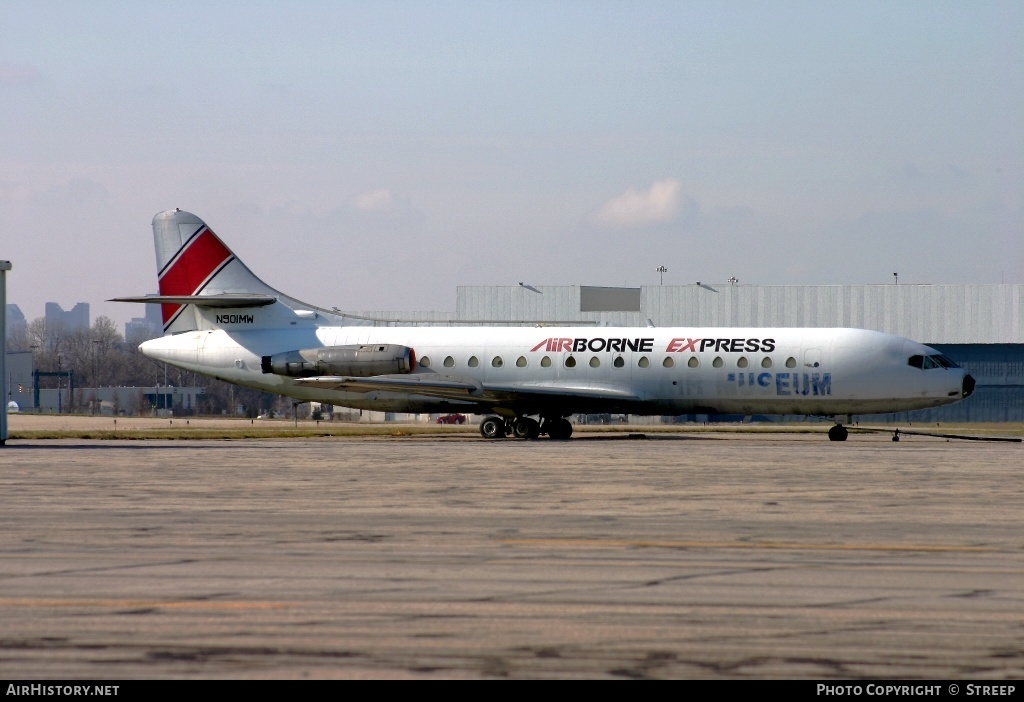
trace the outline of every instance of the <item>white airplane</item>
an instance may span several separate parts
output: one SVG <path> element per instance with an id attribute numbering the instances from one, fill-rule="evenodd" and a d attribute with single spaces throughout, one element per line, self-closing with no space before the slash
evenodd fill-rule
<path id="1" fill-rule="evenodd" d="M 317 401 L 360 409 L 416 413 L 469 413 L 486 415 L 479 427 L 483 437 L 570 438 L 572 414 L 613 413 L 645 415 L 714 414 L 782 414 L 832 417 L 837 423 L 827 432 L 831 441 L 845 441 L 852 416 L 922 409 L 954 403 L 972 394 L 976 380 L 937 350 L 908 339 L 876 331 L 842 328 L 737 328 L 394 326 L 313 306 L 284 295 L 257 278 L 198 216 L 177 209 L 156 214 L 153 224 L 160 295 L 120 298 L 114 301 L 162 303 L 165 336 L 139 345 L 145 356 L 194 372 L 301 401 Z"/>

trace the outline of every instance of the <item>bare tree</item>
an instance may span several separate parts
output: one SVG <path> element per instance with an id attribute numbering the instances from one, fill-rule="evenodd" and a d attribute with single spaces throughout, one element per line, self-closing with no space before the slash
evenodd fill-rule
<path id="1" fill-rule="evenodd" d="M 130 416 L 142 416 L 149 408 L 141 391 L 141 390 L 132 394 L 130 398 L 127 410 L 127 414 Z"/>
<path id="2" fill-rule="evenodd" d="M 67 338 L 66 328 L 60 323 L 48 323 L 45 318 L 41 317 L 33 320 L 26 325 L 27 338 L 29 349 L 33 355 L 33 368 L 47 372 L 68 371 L 64 351 L 67 344 Z M 54 388 L 58 387 L 58 383 L 64 384 L 60 378 L 47 376 L 41 379 L 40 383 L 42 387 Z"/>
<path id="3" fill-rule="evenodd" d="M 205 389 L 194 407 L 195 412 L 219 415 L 241 406 L 244 414 L 255 416 L 275 407 L 275 396 L 258 390 L 233 386 L 224 382 L 179 369 L 168 369 L 165 364 L 146 357 L 137 348 L 148 336 L 144 334 L 125 339 L 110 318 L 100 315 L 89 329 L 70 331 L 59 324 L 47 324 L 45 318 L 37 318 L 26 325 L 21 344 L 33 352 L 33 363 L 36 370 L 73 372 L 75 388 L 126 387 L 149 387 L 163 384 L 164 378 L 180 387 L 195 386 Z M 146 413 L 150 408 L 141 395 L 126 401 L 127 407 L 114 406 L 115 414 L 124 409 L 130 414 Z M 68 387 L 68 378 L 42 377 L 41 387 Z M 278 401 L 278 407 L 285 407 L 290 415 L 290 400 Z M 79 396 L 77 404 L 84 406 L 83 397 Z"/>
<path id="4" fill-rule="evenodd" d="M 27 324 L 17 324 L 12 326 L 8 329 L 6 347 L 8 352 L 21 352 L 28 351 L 30 347 Z"/>

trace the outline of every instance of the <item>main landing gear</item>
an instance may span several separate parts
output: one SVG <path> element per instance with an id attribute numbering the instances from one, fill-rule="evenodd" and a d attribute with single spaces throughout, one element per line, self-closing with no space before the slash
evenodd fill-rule
<path id="1" fill-rule="evenodd" d="M 523 416 L 512 419 L 507 419 L 497 416 L 488 416 L 480 423 L 480 432 L 483 437 L 490 439 L 503 438 L 509 435 L 524 439 L 535 439 L 546 434 L 550 439 L 562 440 L 570 438 L 573 430 L 572 425 L 568 420 L 562 417 L 545 417 L 539 422 L 532 418 Z"/>

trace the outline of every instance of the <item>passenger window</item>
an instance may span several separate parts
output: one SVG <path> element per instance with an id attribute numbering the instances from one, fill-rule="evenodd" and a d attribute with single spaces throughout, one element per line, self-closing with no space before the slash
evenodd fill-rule
<path id="1" fill-rule="evenodd" d="M 722 368 L 724 364 L 723 358 L 719 357 L 715 357 L 712 364 L 714 368 Z"/>
<path id="2" fill-rule="evenodd" d="M 499 356 L 495 356 L 492 360 L 491 367 L 500 368 L 503 366 L 503 359 Z"/>
<path id="3" fill-rule="evenodd" d="M 572 356 L 568 356 L 565 360 L 565 367 L 570 368 L 574 368 L 576 365 L 576 359 Z"/>
<path id="4" fill-rule="evenodd" d="M 541 360 L 540 364 L 541 366 L 546 368 L 551 366 L 551 361 L 550 357 L 546 356 L 544 356 Z"/>
<path id="5" fill-rule="evenodd" d="M 598 368 L 600 365 L 600 361 L 598 357 L 594 356 L 590 359 L 589 363 L 590 367 L 594 368 Z"/>
<path id="6" fill-rule="evenodd" d="M 674 362 L 672 358 L 673 357 L 665 357 L 663 361 L 663 367 L 667 368 L 671 368 L 674 366 Z"/>
<path id="7" fill-rule="evenodd" d="M 468 360 L 467 365 L 470 367 L 478 367 L 479 363 L 479 361 L 476 356 L 471 356 Z"/>
<path id="8" fill-rule="evenodd" d="M 639 368 L 648 368 L 650 364 L 649 360 L 646 356 L 639 358 L 638 365 Z"/>
<path id="9" fill-rule="evenodd" d="M 527 360 L 524 356 L 521 356 L 517 359 L 516 363 L 517 367 L 522 368 L 526 367 L 527 365 Z"/>
<path id="10" fill-rule="evenodd" d="M 689 358 L 687 364 L 689 368 L 695 368 L 699 367 L 699 359 L 694 356 Z"/>
<path id="11" fill-rule="evenodd" d="M 419 366 L 425 368 L 429 368 L 430 364 L 430 359 L 426 356 L 419 358 Z"/>
<path id="12" fill-rule="evenodd" d="M 788 357 L 785 363 L 786 367 L 791 369 L 796 367 L 796 359 L 792 357 Z"/>
<path id="13" fill-rule="evenodd" d="M 624 365 L 624 359 L 620 356 L 616 356 L 613 362 L 613 366 L 616 368 L 622 368 Z"/>
<path id="14" fill-rule="evenodd" d="M 748 361 L 746 357 L 740 357 L 737 361 L 737 367 L 742 369 L 748 367 Z"/>
<path id="15" fill-rule="evenodd" d="M 453 357 L 447 356 L 443 362 L 444 367 L 449 368 L 453 367 L 455 363 Z"/>
<path id="16" fill-rule="evenodd" d="M 767 369 L 772 367 L 772 359 L 769 357 L 765 357 L 761 362 L 761 367 Z"/>

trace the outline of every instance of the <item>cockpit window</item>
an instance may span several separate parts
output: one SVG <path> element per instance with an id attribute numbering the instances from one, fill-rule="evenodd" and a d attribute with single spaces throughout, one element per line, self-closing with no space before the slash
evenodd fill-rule
<path id="1" fill-rule="evenodd" d="M 908 360 L 908 365 L 914 367 L 923 369 L 944 368 L 960 368 L 957 364 L 947 357 L 941 354 L 927 355 L 929 356 L 917 355 L 911 356 Z"/>

